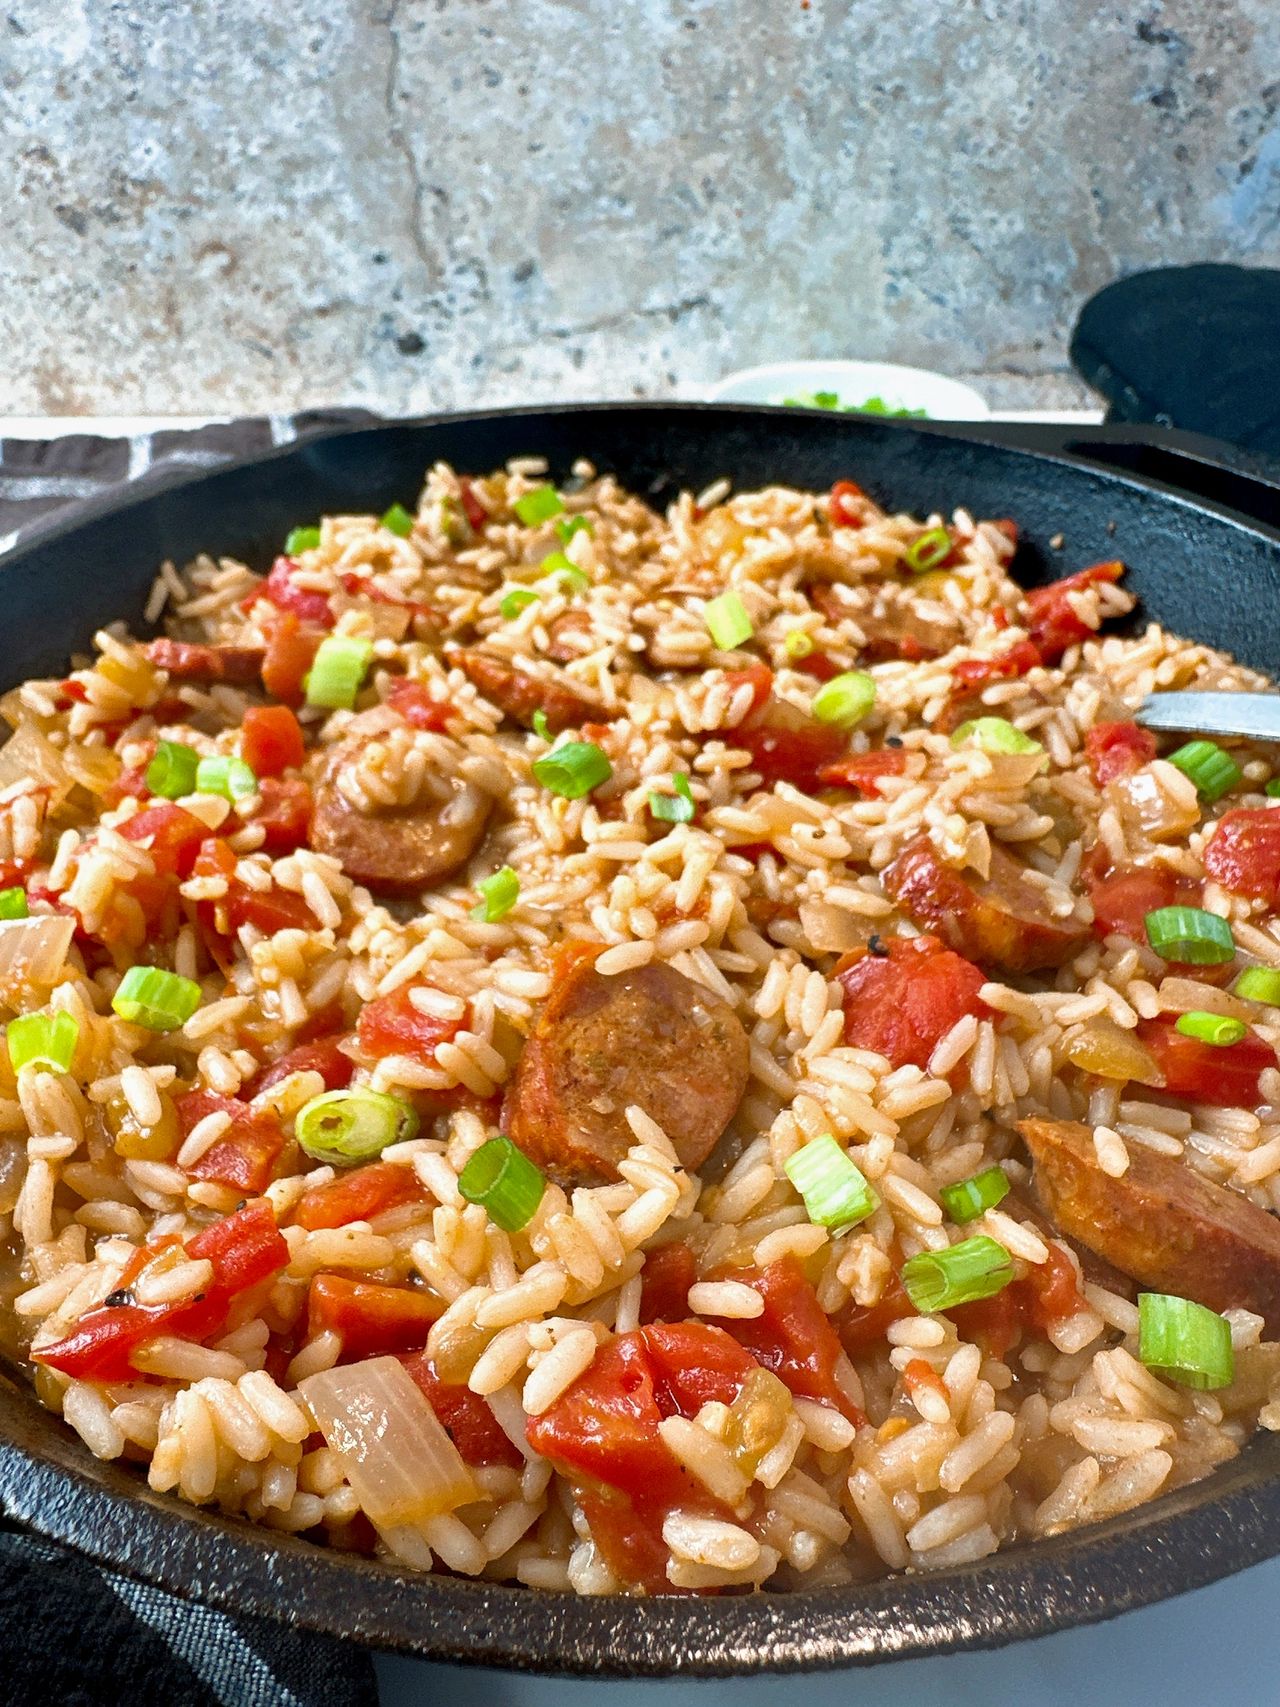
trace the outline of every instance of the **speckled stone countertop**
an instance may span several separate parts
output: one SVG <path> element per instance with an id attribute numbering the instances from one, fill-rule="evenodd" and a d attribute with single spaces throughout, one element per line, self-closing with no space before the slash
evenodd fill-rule
<path id="1" fill-rule="evenodd" d="M 867 0 L 300 0 L 278 7 L 253 0 L 9 0 L 0 13 L 0 160 L 5 188 L 0 247 L 0 414 L 227 413 L 346 401 L 393 412 L 587 395 L 698 394 L 713 377 L 753 362 L 805 355 L 869 355 L 941 368 L 979 384 L 996 408 L 1079 407 L 1089 399 L 1066 365 L 1066 338 L 1080 302 L 1114 276 L 1150 265 L 1196 259 L 1280 261 L 1280 6 L 1265 0 L 981 0 L 903 7 Z"/>

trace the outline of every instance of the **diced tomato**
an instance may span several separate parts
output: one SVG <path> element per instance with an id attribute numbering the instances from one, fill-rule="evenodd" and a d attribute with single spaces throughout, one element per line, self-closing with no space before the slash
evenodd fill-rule
<path id="1" fill-rule="evenodd" d="M 722 1275 L 753 1287 L 764 1300 L 764 1313 L 752 1319 L 725 1319 L 722 1325 L 760 1364 L 774 1372 L 795 1395 L 811 1398 L 837 1409 L 857 1425 L 864 1420 L 862 1413 L 842 1391 L 834 1375 L 842 1348 L 833 1326 L 799 1263 L 790 1255 L 763 1268 L 722 1270 Z"/>
<path id="2" fill-rule="evenodd" d="M 1002 1359 L 1020 1340 L 1023 1330 L 1023 1316 L 1016 1283 L 1012 1283 L 990 1297 L 955 1307 L 948 1312 L 961 1338 L 979 1345 L 986 1355 Z"/>
<path id="3" fill-rule="evenodd" d="M 456 716 L 456 710 L 449 702 L 433 697 L 424 684 L 401 679 L 394 682 L 388 691 L 385 703 L 414 728 L 430 731 L 441 732 L 445 730 L 449 721 Z"/>
<path id="4" fill-rule="evenodd" d="M 377 1162 L 342 1175 L 305 1193 L 298 1202 L 294 1214 L 297 1224 L 309 1230 L 336 1228 L 357 1220 L 369 1220 L 385 1211 L 407 1203 L 427 1201 L 427 1195 L 411 1168 L 390 1163 Z"/>
<path id="5" fill-rule="evenodd" d="M 1181 877 L 1164 867 L 1120 867 L 1100 873 L 1093 862 L 1086 862 L 1085 878 L 1095 915 L 1094 929 L 1099 938 L 1118 933 L 1139 942 L 1146 942 L 1145 919 L 1149 912 L 1173 905 L 1196 905 L 1200 898 L 1200 886 L 1195 880 Z"/>
<path id="6" fill-rule="evenodd" d="M 903 748 L 886 748 L 880 750 L 857 754 L 849 754 L 823 767 L 817 779 L 823 786 L 854 789 L 866 800 L 881 794 L 878 784 L 882 777 L 904 775 L 908 756 Z"/>
<path id="7" fill-rule="evenodd" d="M 486 528 L 490 520 L 489 513 L 475 494 L 472 483 L 463 477 L 459 482 L 459 500 L 468 524 L 476 532 L 481 532 Z"/>
<path id="8" fill-rule="evenodd" d="M 1132 774 L 1156 757 L 1157 745 L 1153 734 L 1131 721 L 1117 721 L 1094 724 L 1086 733 L 1085 749 L 1094 778 L 1099 787 L 1116 778 Z"/>
<path id="9" fill-rule="evenodd" d="M 60 696 L 69 702 L 83 704 L 88 703 L 88 692 L 83 682 L 78 680 L 74 677 L 69 677 L 60 681 L 57 685 Z"/>
<path id="10" fill-rule="evenodd" d="M 408 612 L 412 622 L 422 621 L 439 630 L 447 626 L 448 618 L 440 609 L 427 603 L 406 598 L 392 593 L 373 583 L 369 577 L 350 572 L 341 574 L 340 579 L 345 591 L 355 596 L 366 598 L 371 602 L 395 607 Z"/>
<path id="11" fill-rule="evenodd" d="M 640 1330 L 650 1357 L 656 1398 L 662 1414 L 693 1417 L 708 1401 L 731 1405 L 758 1360 L 732 1335 L 709 1323 L 688 1320 L 677 1322 L 655 1322 Z"/>
<path id="12" fill-rule="evenodd" d="M 1048 664 L 1056 663 L 1068 647 L 1097 632 L 1078 617 L 1069 601 L 1069 595 L 1094 585 L 1118 582 L 1125 566 L 1118 559 L 1093 565 L 1063 579 L 1028 592 L 1025 601 L 1026 616 L 1025 627 L 1042 660 Z"/>
<path id="13" fill-rule="evenodd" d="M 284 1132 L 276 1116 L 270 1111 L 253 1109 L 240 1099 L 224 1097 L 207 1090 L 196 1090 L 177 1097 L 176 1106 L 184 1140 L 201 1119 L 214 1112 L 224 1112 L 231 1116 L 231 1125 L 191 1168 L 192 1177 L 232 1186 L 247 1191 L 262 1192 L 271 1181 L 275 1162 L 284 1144 Z"/>
<path id="14" fill-rule="evenodd" d="M 200 846 L 208 834 L 208 828 L 199 819 L 176 804 L 167 803 L 144 809 L 119 827 L 119 833 L 128 840 L 145 844 L 149 847 L 156 872 L 161 875 L 176 875 L 183 880 L 191 875 Z"/>
<path id="15" fill-rule="evenodd" d="M 837 1334 L 846 1352 L 855 1358 L 880 1348 L 885 1344 L 888 1328 L 896 1321 L 917 1314 L 902 1284 L 896 1265 L 883 1289 L 880 1299 L 874 1305 L 860 1306 L 851 1301 L 840 1313 L 835 1322 Z"/>
<path id="16" fill-rule="evenodd" d="M 438 1296 L 403 1286 L 356 1280 L 337 1274 L 323 1273 L 313 1276 L 308 1293 L 308 1339 L 330 1330 L 341 1336 L 343 1362 L 424 1347 L 432 1323 L 443 1313 L 446 1304 Z"/>
<path id="17" fill-rule="evenodd" d="M 1018 543 L 1020 535 L 1019 525 L 1011 518 L 1000 518 L 994 520 L 992 524 L 1015 548 Z"/>
<path id="18" fill-rule="evenodd" d="M 886 1056 L 895 1067 L 909 1064 L 924 1068 L 938 1043 L 964 1015 L 982 1016 L 987 1011 L 978 994 L 986 978 L 977 966 L 948 948 L 935 936 L 925 935 L 914 938 L 892 937 L 883 942 L 879 954 L 860 948 L 842 958 L 835 976 L 844 989 L 845 1039 L 853 1047 L 869 1049 Z"/>
<path id="19" fill-rule="evenodd" d="M 1221 885 L 1236 894 L 1263 900 L 1273 909 L 1280 905 L 1280 809 L 1262 808 L 1229 811 L 1221 819 L 1205 850 L 1204 862 L 1207 872 Z"/>
<path id="20" fill-rule="evenodd" d="M 641 1294 L 639 1316 L 640 1324 L 684 1320 L 688 1315 L 688 1294 L 697 1277 L 696 1261 L 690 1246 L 676 1241 L 647 1254 L 641 1274 Z"/>
<path id="21" fill-rule="evenodd" d="M 153 738 L 137 743 L 142 749 L 139 764 L 122 771 L 108 788 L 103 797 L 103 805 L 108 808 L 118 806 L 122 800 L 129 797 L 141 800 L 150 799 L 152 792 L 146 781 L 147 769 L 156 751 L 157 743 Z"/>
<path id="22" fill-rule="evenodd" d="M 435 1065 L 435 1050 L 440 1043 L 452 1040 L 465 1022 L 461 1019 L 446 1020 L 420 1012 L 412 1002 L 410 988 L 403 985 L 390 995 L 376 999 L 362 1008 L 357 1023 L 357 1038 L 361 1051 L 372 1060 L 392 1055 L 406 1055 L 426 1065 Z"/>
<path id="23" fill-rule="evenodd" d="M 724 681 L 732 694 L 744 685 L 751 685 L 752 697 L 748 711 L 748 716 L 760 709 L 770 697 L 774 680 L 773 671 L 763 662 L 755 662 L 743 669 L 726 671 Z"/>
<path id="24" fill-rule="evenodd" d="M 201 916 L 208 929 L 219 935 L 233 934 L 247 922 L 268 936 L 287 928 L 314 930 L 317 921 L 301 895 L 274 885 L 268 890 L 252 889 L 235 877 L 236 855 L 224 839 L 209 837 L 202 842 L 193 870 L 196 876 L 221 876 L 227 880 L 227 894 L 221 901 L 200 903 Z"/>
<path id="25" fill-rule="evenodd" d="M 812 677 L 821 683 L 829 681 L 842 672 L 840 667 L 826 653 L 815 651 L 796 661 L 794 666 L 796 670 Z"/>
<path id="26" fill-rule="evenodd" d="M 243 717 L 240 746 L 241 756 L 259 779 L 279 777 L 286 769 L 301 767 L 305 760 L 305 747 L 302 729 L 294 713 L 287 705 L 248 708 Z"/>
<path id="27" fill-rule="evenodd" d="M 262 621 L 266 653 L 260 670 L 265 689 L 272 697 L 288 705 L 301 705 L 304 695 L 304 681 L 326 632 L 321 628 L 303 625 L 294 611 L 276 611 Z"/>
<path id="28" fill-rule="evenodd" d="M 867 496 L 855 482 L 842 479 L 833 486 L 828 503 L 828 514 L 832 526 L 856 528 L 863 524 L 863 504 Z"/>
<path id="29" fill-rule="evenodd" d="M 187 1253 L 194 1259 L 208 1259 L 214 1267 L 216 1283 L 227 1291 L 238 1295 L 270 1278 L 287 1266 L 289 1259 L 288 1246 L 277 1228 L 274 1213 L 269 1202 L 260 1198 L 203 1229 L 187 1243 Z"/>
<path id="30" fill-rule="evenodd" d="M 1238 1043 L 1224 1046 L 1212 1045 L 1178 1032 L 1173 1021 L 1165 1019 L 1141 1020 L 1134 1034 L 1155 1059 L 1165 1079 L 1163 1088 L 1168 1095 L 1215 1106 L 1254 1109 L 1262 1100 L 1258 1082 L 1262 1071 L 1277 1065 L 1275 1051 L 1252 1031 Z"/>
<path id="31" fill-rule="evenodd" d="M 247 1101 L 259 1095 L 293 1073 L 307 1071 L 320 1073 L 327 1091 L 344 1088 L 349 1085 L 354 1069 L 354 1061 L 340 1046 L 351 1037 L 350 1033 L 338 1032 L 299 1044 L 266 1066 L 243 1087 L 243 1094 Z"/>
<path id="32" fill-rule="evenodd" d="M 1027 1327 L 1042 1333 L 1080 1310 L 1085 1303 L 1072 1259 L 1061 1245 L 1052 1239 L 1046 1241 L 1049 1255 L 1045 1263 L 1028 1265 L 1026 1273 L 991 1297 L 948 1311 L 961 1337 L 979 1344 L 987 1355 L 1001 1359 L 1018 1343 Z"/>
<path id="33" fill-rule="evenodd" d="M 1077 1313 L 1085 1303 L 1076 1269 L 1067 1251 L 1054 1239 L 1046 1240 L 1049 1256 L 1045 1263 L 1029 1265 L 1027 1274 L 1017 1285 L 1025 1292 L 1024 1310 L 1028 1323 L 1042 1331 Z"/>
<path id="34" fill-rule="evenodd" d="M 952 669 L 953 695 L 966 697 L 975 695 L 992 682 L 1020 678 L 1043 661 L 1037 646 L 1031 640 L 1021 639 L 1003 651 L 987 658 L 962 661 Z"/>
<path id="35" fill-rule="evenodd" d="M 407 1371 L 420 1389 L 465 1462 L 475 1468 L 502 1466 L 518 1470 L 524 1463 L 523 1455 L 499 1425 L 488 1402 L 464 1385 L 441 1381 L 433 1361 L 422 1351 L 402 1359 Z"/>
<path id="36" fill-rule="evenodd" d="M 766 789 L 783 780 L 808 793 L 816 792 L 823 770 L 843 754 L 847 747 L 847 733 L 834 725 L 819 722 L 788 704 L 772 701 L 724 737 L 731 746 L 744 749 L 751 755 L 751 768 L 759 774 Z"/>
<path id="37" fill-rule="evenodd" d="M 264 834 L 262 846 L 268 853 L 279 854 L 292 852 L 307 843 L 312 805 L 312 791 L 306 780 L 300 777 L 264 777 L 259 786 L 261 804 L 250 821 L 262 827 Z"/>
<path id="38" fill-rule="evenodd" d="M 292 559 L 283 555 L 276 558 L 267 577 L 253 596 L 267 599 L 279 610 L 292 613 L 303 621 L 331 627 L 334 619 L 329 599 L 323 593 L 298 586 L 292 578 L 299 565 Z"/>

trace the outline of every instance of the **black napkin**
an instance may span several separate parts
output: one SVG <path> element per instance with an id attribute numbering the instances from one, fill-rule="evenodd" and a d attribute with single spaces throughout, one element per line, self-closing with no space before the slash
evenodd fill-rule
<path id="1" fill-rule="evenodd" d="M 376 1707 L 378 1696 L 370 1655 L 361 1648 L 251 1617 L 235 1619 L 99 1569 L 72 1552 L 25 1533 L 0 1528 L 0 1707 L 220 1707 Z M 68 506 L 163 466 L 212 467 L 323 428 L 373 419 L 364 411 L 316 411 L 296 416 L 220 423 L 188 431 L 166 430 L 122 440 L 80 435 L 45 441 L 0 439 L 0 552 Z"/>

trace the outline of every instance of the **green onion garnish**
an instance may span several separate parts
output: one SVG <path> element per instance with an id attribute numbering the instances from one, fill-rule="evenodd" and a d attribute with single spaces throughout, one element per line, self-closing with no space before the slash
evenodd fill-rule
<path id="1" fill-rule="evenodd" d="M 396 1097 L 360 1086 L 321 1093 L 302 1106 L 295 1119 L 295 1137 L 305 1153 L 317 1161 L 342 1165 L 372 1159 L 391 1143 L 411 1139 L 419 1128 L 418 1114 L 410 1104 Z"/>
<path id="2" fill-rule="evenodd" d="M 319 527 L 295 527 L 288 535 L 285 542 L 285 554 L 292 558 L 305 551 L 317 549 L 321 542 L 321 531 Z"/>
<path id="3" fill-rule="evenodd" d="M 535 591 L 527 588 L 516 587 L 508 591 L 500 601 L 499 612 L 504 621 L 511 621 L 530 605 L 538 602 L 539 596 Z"/>
<path id="4" fill-rule="evenodd" d="M 557 520 L 555 524 L 555 532 L 563 544 L 567 545 L 578 532 L 585 532 L 589 535 L 593 535 L 594 529 L 590 520 L 585 515 L 574 515 L 574 516 Z"/>
<path id="5" fill-rule="evenodd" d="M 951 736 L 951 745 L 957 748 L 971 742 L 981 750 L 989 754 L 1020 754 L 1044 751 L 1042 744 L 1016 727 L 1006 719 L 994 716 L 984 716 L 966 722 L 959 726 Z"/>
<path id="6" fill-rule="evenodd" d="M 1269 780 L 1265 786 L 1264 792 L 1268 797 L 1275 798 L 1280 797 L 1280 777 Z"/>
<path id="7" fill-rule="evenodd" d="M 330 709 L 352 709 L 373 655 L 373 643 L 367 640 L 344 635 L 329 635 L 321 642 L 304 685 L 307 705 Z"/>
<path id="8" fill-rule="evenodd" d="M 1187 1387 L 1203 1391 L 1229 1386 L 1234 1378 L 1234 1360 L 1230 1323 L 1221 1315 L 1196 1302 L 1173 1295 L 1142 1293 L 1139 1297 L 1139 1358 L 1146 1367 Z"/>
<path id="9" fill-rule="evenodd" d="M 952 551 L 952 541 L 946 528 L 940 526 L 923 531 L 906 550 L 905 562 L 912 571 L 920 573 L 936 568 Z"/>
<path id="10" fill-rule="evenodd" d="M 672 775 L 673 795 L 663 795 L 651 791 L 648 796 L 649 809 L 654 818 L 667 823 L 684 823 L 693 820 L 696 808 L 687 773 L 677 772 Z"/>
<path id="11" fill-rule="evenodd" d="M 1241 973 L 1231 986 L 1232 993 L 1243 998 L 1274 1006 L 1280 1006 L 1280 971 L 1269 967 L 1253 966 Z"/>
<path id="12" fill-rule="evenodd" d="M 876 686 L 872 676 L 860 671 L 849 671 L 838 675 L 820 687 L 811 703 L 811 712 L 819 721 L 851 729 L 868 714 L 874 705 L 876 697 Z"/>
<path id="13" fill-rule="evenodd" d="M 939 1197 L 945 1209 L 955 1223 L 962 1224 L 978 1217 L 1001 1202 L 1011 1188 L 1009 1179 L 1000 1166 L 994 1166 L 959 1182 L 939 1189 Z"/>
<path id="14" fill-rule="evenodd" d="M 543 559 L 540 568 L 543 576 L 557 580 L 575 593 L 589 590 L 591 584 L 588 576 L 570 560 L 563 551 L 555 551 Z"/>
<path id="15" fill-rule="evenodd" d="M 542 484 L 532 489 L 514 501 L 512 507 L 519 520 L 527 526 L 536 526 L 561 513 L 565 507 L 555 488 L 548 484 Z"/>
<path id="16" fill-rule="evenodd" d="M 19 886 L 0 890 L 0 921 L 22 920 L 29 916 L 28 900 L 25 890 Z"/>
<path id="17" fill-rule="evenodd" d="M 145 783 L 151 793 L 174 801 L 195 791 L 199 756 L 195 750 L 182 743 L 164 740 L 158 743 L 156 752 L 145 772 Z"/>
<path id="18" fill-rule="evenodd" d="M 24 1068 L 46 1068 L 61 1072 L 69 1071 L 79 1034 L 79 1026 L 74 1016 L 64 1011 L 55 1014 L 37 1013 L 20 1016 L 10 1021 L 7 1028 L 7 1047 L 13 1071 L 19 1072 Z"/>
<path id="19" fill-rule="evenodd" d="M 753 637 L 754 628 L 741 598 L 735 591 L 729 591 L 706 602 L 703 612 L 705 624 L 718 649 L 725 651 L 732 650 Z"/>
<path id="20" fill-rule="evenodd" d="M 243 759 L 231 755 L 198 759 L 194 781 L 194 792 L 219 796 L 232 801 L 258 793 L 259 784 L 255 773 Z"/>
<path id="21" fill-rule="evenodd" d="M 1175 1023 L 1175 1030 L 1182 1035 L 1216 1046 L 1228 1046 L 1239 1042 L 1247 1035 L 1248 1027 L 1238 1019 L 1207 1012 L 1193 1011 L 1181 1014 Z"/>
<path id="22" fill-rule="evenodd" d="M 1222 964 L 1234 958 L 1236 947 L 1230 927 L 1226 920 L 1202 909 L 1184 906 L 1170 906 L 1147 913 L 1145 917 L 1146 934 L 1151 947 L 1163 959 L 1183 964 L 1207 965 Z"/>
<path id="23" fill-rule="evenodd" d="M 534 710 L 531 720 L 534 732 L 541 739 L 549 743 L 553 738 L 549 725 L 547 715 L 542 708 Z"/>
<path id="24" fill-rule="evenodd" d="M 497 922 L 512 910 L 518 898 L 520 886 L 516 872 L 509 866 L 504 866 L 477 884 L 477 891 L 483 900 L 472 910 L 471 917 L 489 923 Z"/>
<path id="25" fill-rule="evenodd" d="M 1013 1278 L 1012 1259 L 1005 1247 L 986 1235 L 977 1235 L 941 1251 L 922 1251 L 908 1260 L 901 1271 L 902 1282 L 914 1307 L 926 1314 L 986 1298 L 1000 1292 Z"/>
<path id="26" fill-rule="evenodd" d="M 400 537 L 409 537 L 415 524 L 414 516 L 398 503 L 394 503 L 381 518 L 380 525 Z"/>
<path id="27" fill-rule="evenodd" d="M 506 1232 L 517 1232 L 526 1226 L 538 1208 L 546 1187 L 546 1180 L 540 1169 L 506 1136 L 499 1136 L 481 1145 L 468 1160 L 458 1178 L 458 1189 L 466 1200 L 484 1207 L 491 1221 Z"/>
<path id="28" fill-rule="evenodd" d="M 808 1142 L 785 1163 L 784 1170 L 803 1199 L 810 1223 L 832 1228 L 836 1235 L 864 1220 L 876 1210 L 880 1202 L 864 1175 L 829 1134 Z"/>
<path id="29" fill-rule="evenodd" d="M 1170 755 L 1168 761 L 1191 779 L 1202 799 L 1208 804 L 1213 804 L 1242 780 L 1242 771 L 1233 758 L 1213 741 L 1197 740 L 1186 744 Z"/>
<path id="30" fill-rule="evenodd" d="M 199 983 L 163 969 L 139 965 L 130 968 L 121 980 L 112 999 L 111 1008 L 122 1019 L 150 1030 L 163 1033 L 178 1029 L 190 1019 L 201 1004 L 202 994 Z"/>
<path id="31" fill-rule="evenodd" d="M 533 762 L 531 769 L 534 778 L 551 792 L 568 799 L 581 799 L 612 777 L 612 767 L 606 754 L 595 743 L 568 740 Z"/>
<path id="32" fill-rule="evenodd" d="M 793 661 L 800 661 L 814 652 L 814 642 L 807 632 L 799 628 L 795 628 L 788 631 L 784 637 L 783 645 L 786 656 Z"/>

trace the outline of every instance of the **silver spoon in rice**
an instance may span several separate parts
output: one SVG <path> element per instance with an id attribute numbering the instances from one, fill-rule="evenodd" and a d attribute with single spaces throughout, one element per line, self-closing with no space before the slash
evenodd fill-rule
<path id="1" fill-rule="evenodd" d="M 1148 695 L 1136 712 L 1137 721 L 1154 730 L 1238 736 L 1280 742 L 1280 693 L 1173 691 Z"/>

